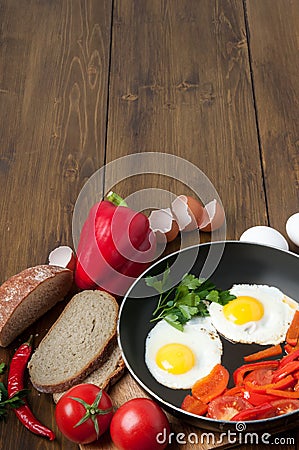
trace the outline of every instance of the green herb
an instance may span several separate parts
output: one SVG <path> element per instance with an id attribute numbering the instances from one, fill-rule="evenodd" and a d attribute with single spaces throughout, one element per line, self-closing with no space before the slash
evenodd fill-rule
<path id="1" fill-rule="evenodd" d="M 7 407 L 9 407 L 13 409 L 18 408 L 24 404 L 23 398 L 27 395 L 29 391 L 25 389 L 19 391 L 11 397 L 9 399 L 7 389 L 3 382 L 0 382 L 0 421 L 6 419 L 7 415 Z M 3 374 L 5 369 L 6 368 L 5 363 L 0 363 L 0 374 Z"/>
<path id="2" fill-rule="evenodd" d="M 185 274 L 179 285 L 170 289 L 166 289 L 169 284 L 170 267 L 167 267 L 161 279 L 155 276 L 146 278 L 145 281 L 147 285 L 152 287 L 160 293 L 158 303 L 153 315 L 151 322 L 164 319 L 171 325 L 180 330 L 183 331 L 185 324 L 194 316 L 199 316 L 203 317 L 209 315 L 208 308 L 209 302 L 215 302 L 224 305 L 236 297 L 227 290 L 223 291 L 218 289 L 211 281 L 197 277 L 192 274 Z"/>

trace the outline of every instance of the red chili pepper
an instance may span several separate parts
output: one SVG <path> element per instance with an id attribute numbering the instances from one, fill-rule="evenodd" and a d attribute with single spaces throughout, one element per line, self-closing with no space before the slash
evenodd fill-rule
<path id="1" fill-rule="evenodd" d="M 97 287 L 120 295 L 124 293 L 132 283 L 148 266 L 152 259 L 156 248 L 156 238 L 149 226 L 148 218 L 142 213 L 134 211 L 122 203 L 122 199 L 114 193 L 109 193 L 106 200 L 96 203 L 91 209 L 81 231 L 77 253 L 77 264 L 75 274 L 75 281 L 78 287 L 84 289 L 93 289 Z"/>
<path id="2" fill-rule="evenodd" d="M 12 359 L 9 370 L 8 379 L 8 394 L 10 398 L 24 388 L 24 374 L 26 366 L 32 351 L 31 341 L 32 337 L 27 342 L 21 345 L 15 353 Z M 55 435 L 52 430 L 51 430 L 42 424 L 36 419 L 25 400 L 23 398 L 24 405 L 14 409 L 15 414 L 24 426 L 32 432 L 38 435 L 46 437 L 51 441 L 55 439 Z"/>
<path id="3" fill-rule="evenodd" d="M 263 361 L 250 364 L 247 364 L 243 365 L 235 370 L 233 374 L 235 385 L 239 385 L 243 384 L 244 380 L 244 375 L 248 372 L 256 369 L 265 368 L 274 369 L 278 367 L 279 363 L 279 361 L 275 360 L 271 361 Z"/>
<path id="4" fill-rule="evenodd" d="M 246 409 L 240 412 L 231 418 L 231 421 L 239 421 L 256 420 L 273 416 L 275 415 L 275 409 L 273 405 L 269 403 L 264 403 L 264 404 L 251 408 Z"/>
<path id="5" fill-rule="evenodd" d="M 299 370 L 299 361 L 290 361 L 279 368 L 274 372 L 273 377 L 273 381 L 274 383 L 286 377 L 286 376 L 291 374 Z"/>

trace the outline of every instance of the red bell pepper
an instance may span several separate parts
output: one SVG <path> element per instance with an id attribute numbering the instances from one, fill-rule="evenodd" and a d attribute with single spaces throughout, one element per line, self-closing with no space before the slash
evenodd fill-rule
<path id="1" fill-rule="evenodd" d="M 276 411 L 274 406 L 269 403 L 265 403 L 258 406 L 252 408 L 246 409 L 240 412 L 231 418 L 231 421 L 240 421 L 257 420 L 265 418 L 274 416 Z"/>
<path id="2" fill-rule="evenodd" d="M 201 416 L 205 414 L 207 414 L 206 413 L 208 409 L 208 405 L 200 400 L 196 398 L 191 395 L 186 395 L 181 405 L 182 409 L 191 413 L 196 414 Z"/>
<path id="3" fill-rule="evenodd" d="M 298 359 L 299 357 L 299 350 L 294 350 L 286 356 L 281 359 L 279 365 L 279 369 L 281 368 L 290 362 Z"/>
<path id="4" fill-rule="evenodd" d="M 245 399 L 254 406 L 258 406 L 265 403 L 268 403 L 274 400 L 277 400 L 279 397 L 272 395 L 261 393 L 254 392 L 249 390 L 244 390 L 243 393 L 243 398 Z"/>
<path id="5" fill-rule="evenodd" d="M 235 385 L 239 385 L 243 384 L 244 380 L 244 377 L 247 372 L 253 371 L 253 370 L 262 368 L 275 369 L 279 366 L 279 361 L 275 360 L 272 361 L 262 361 L 254 363 L 248 364 L 243 365 L 236 369 L 233 374 Z"/>
<path id="6" fill-rule="evenodd" d="M 229 373 L 225 367 L 220 364 L 216 364 L 208 375 L 198 380 L 192 387 L 192 396 L 200 400 L 205 403 L 207 403 L 223 393 L 227 387 L 229 379 Z"/>
<path id="7" fill-rule="evenodd" d="M 266 393 L 268 389 L 286 389 L 293 386 L 295 383 L 295 379 L 291 376 L 293 375 L 289 375 L 285 377 L 285 378 L 278 381 L 276 383 L 272 383 L 263 385 L 257 385 L 249 381 L 245 382 L 245 388 L 251 392 Z"/>
<path id="8" fill-rule="evenodd" d="M 273 381 L 274 383 L 280 380 L 285 378 L 286 376 L 291 374 L 299 370 L 299 361 L 291 361 L 279 367 L 274 373 L 273 377 Z"/>
<path id="9" fill-rule="evenodd" d="M 109 193 L 107 199 L 95 204 L 91 209 L 81 231 L 77 252 L 77 262 L 75 274 L 75 282 L 80 289 L 92 289 L 99 288 L 118 295 L 123 295 L 132 283 L 148 266 L 154 256 L 156 245 L 155 234 L 150 230 L 148 218 L 142 213 L 131 210 L 119 196 L 113 193 Z"/>
<path id="10" fill-rule="evenodd" d="M 299 392 L 297 391 L 293 391 L 274 389 L 267 389 L 266 393 L 271 395 L 275 395 L 277 397 L 281 397 L 291 399 L 298 399 L 299 397 Z"/>

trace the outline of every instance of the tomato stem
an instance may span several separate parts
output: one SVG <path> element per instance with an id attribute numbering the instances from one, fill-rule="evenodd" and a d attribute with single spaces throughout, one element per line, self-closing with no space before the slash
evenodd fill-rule
<path id="1" fill-rule="evenodd" d="M 98 438 L 99 438 L 100 432 L 98 424 L 97 417 L 99 415 L 104 415 L 109 413 L 114 409 L 111 407 L 107 409 L 99 409 L 98 406 L 101 400 L 103 391 L 101 390 L 100 390 L 92 404 L 89 404 L 80 398 L 74 397 L 68 397 L 73 400 L 78 402 L 84 406 L 86 411 L 84 416 L 74 425 L 74 428 L 82 424 L 88 420 L 89 419 L 91 419 L 94 425 L 97 437 Z"/>

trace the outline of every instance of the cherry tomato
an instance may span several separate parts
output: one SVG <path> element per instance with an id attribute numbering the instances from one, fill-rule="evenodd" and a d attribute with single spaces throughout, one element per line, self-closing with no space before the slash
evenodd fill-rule
<path id="1" fill-rule="evenodd" d="M 170 431 L 170 426 L 167 417 L 160 407 L 152 400 L 144 398 L 135 398 L 125 403 L 115 412 L 110 425 L 110 432 L 112 440 L 119 450 L 160 450 L 166 448 Z"/>
<path id="2" fill-rule="evenodd" d="M 271 403 L 276 409 L 276 415 L 280 415 L 292 412 L 299 409 L 299 400 L 293 399 L 279 399 L 281 400 L 276 400 L 271 402 Z"/>
<path id="3" fill-rule="evenodd" d="M 229 396 L 223 395 L 211 401 L 208 406 L 208 417 L 219 420 L 230 420 L 234 416 L 240 412 L 246 409 L 252 408 L 252 405 L 246 400 L 236 395 Z"/>
<path id="4" fill-rule="evenodd" d="M 68 439 L 74 442 L 84 444 L 92 442 L 99 438 L 109 427 L 113 414 L 113 409 L 111 400 L 107 393 L 95 385 L 86 383 L 75 386 L 68 390 L 59 400 L 56 406 L 55 413 L 55 418 L 59 429 Z"/>

